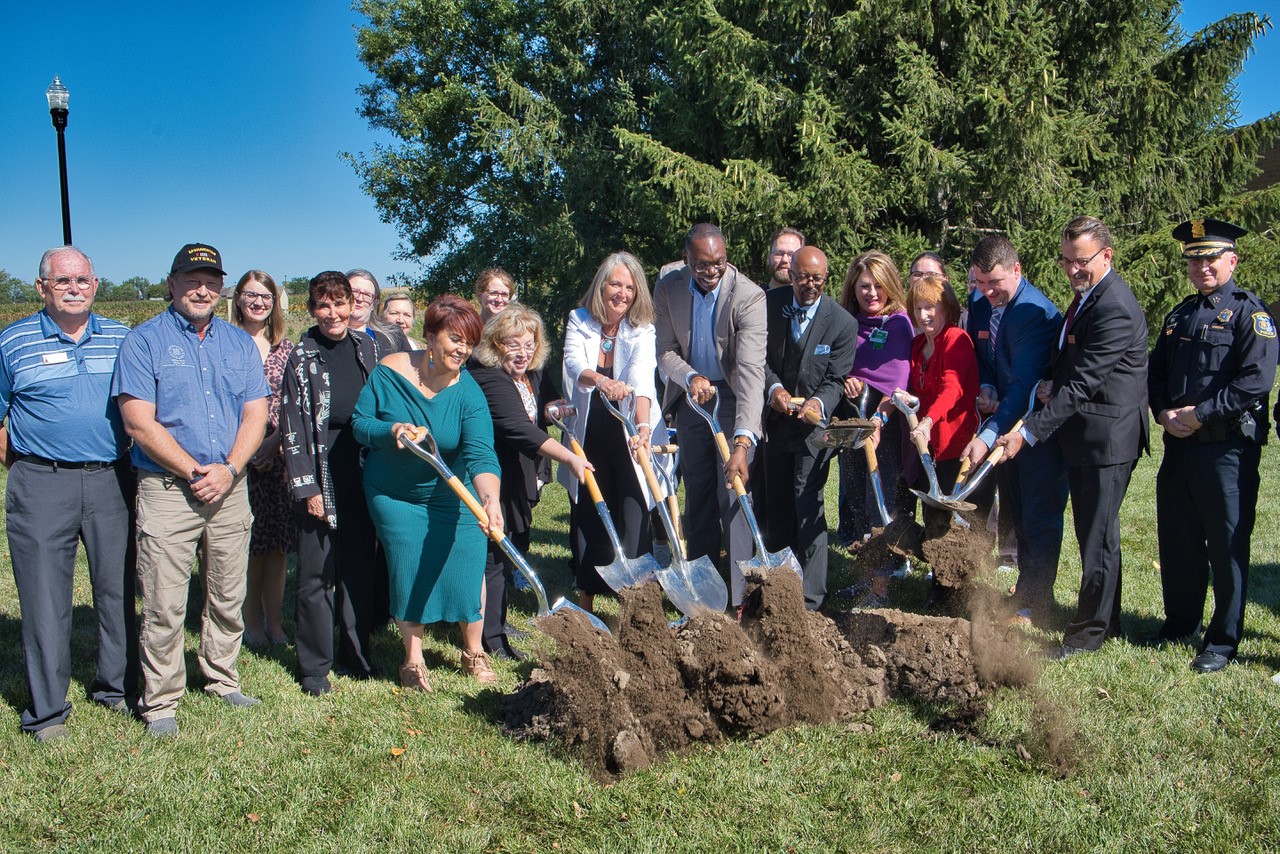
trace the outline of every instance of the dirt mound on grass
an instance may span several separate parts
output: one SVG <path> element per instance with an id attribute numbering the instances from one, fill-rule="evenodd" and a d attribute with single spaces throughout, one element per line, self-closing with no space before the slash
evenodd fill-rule
<path id="1" fill-rule="evenodd" d="M 823 724 L 841 720 L 879 706 L 893 696 L 909 696 L 943 704 L 957 703 L 969 708 L 991 687 L 974 662 L 969 621 L 927 617 L 886 610 L 842 615 L 840 624 L 804 608 L 800 580 L 793 573 L 776 571 L 749 584 L 742 624 L 723 614 L 700 614 L 673 631 L 668 627 L 657 584 L 623 592 L 621 622 L 616 637 L 596 631 L 583 618 L 566 613 L 544 619 L 538 625 L 556 640 L 556 650 L 504 704 L 505 727 L 514 737 L 539 740 L 553 739 L 572 746 L 593 774 L 604 780 L 647 767 L 667 753 L 683 753 L 696 743 L 715 744 L 728 737 L 758 736 L 797 723 Z"/>

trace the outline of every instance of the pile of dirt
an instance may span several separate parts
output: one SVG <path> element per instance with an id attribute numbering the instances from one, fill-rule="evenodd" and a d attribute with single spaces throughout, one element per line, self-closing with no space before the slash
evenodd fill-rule
<path id="1" fill-rule="evenodd" d="M 723 614 L 700 614 L 673 631 L 666 623 L 660 589 L 655 583 L 623 591 L 621 621 L 616 637 L 594 630 L 582 617 L 565 612 L 542 620 L 538 625 L 556 641 L 556 650 L 503 705 L 505 729 L 516 738 L 559 741 L 572 747 L 595 776 L 606 779 L 647 767 L 667 753 L 683 753 L 696 744 L 715 744 L 725 739 L 758 736 L 798 723 L 833 723 L 876 707 L 896 696 L 914 697 L 939 704 L 964 704 L 968 709 L 997 682 L 976 661 L 972 628 L 967 620 L 926 617 L 889 610 L 871 611 L 842 616 L 839 625 L 822 615 L 804 610 L 800 579 L 791 572 L 777 572 L 750 580 L 742 624 Z"/>
<path id="2" fill-rule="evenodd" d="M 985 530 L 975 526 L 965 527 L 956 523 L 946 524 L 940 531 L 930 530 L 922 544 L 923 559 L 930 565 L 937 583 L 945 588 L 964 589 L 984 570 L 994 566 L 992 555 L 992 542 Z"/>

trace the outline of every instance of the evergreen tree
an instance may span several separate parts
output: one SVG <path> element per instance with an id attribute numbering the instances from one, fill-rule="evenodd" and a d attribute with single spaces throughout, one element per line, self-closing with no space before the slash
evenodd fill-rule
<path id="1" fill-rule="evenodd" d="M 1275 119 L 1230 133 L 1236 115 L 1232 81 L 1270 20 L 1252 13 L 1233 15 L 1191 36 L 1178 29 L 1176 0 L 882 0 L 876 4 L 835 0 L 671 0 L 663 5 L 627 0 L 364 0 L 358 5 L 370 23 L 358 32 L 359 54 L 376 78 L 364 91 L 363 116 L 399 141 L 352 160 L 385 217 L 400 226 L 409 253 L 426 258 L 428 292 L 466 291 L 476 270 L 499 263 L 521 279 L 527 300 L 550 311 L 554 323 L 576 299 L 603 254 L 622 247 L 637 253 L 651 270 L 678 256 L 687 226 L 705 218 L 726 229 L 732 262 L 761 278 L 767 237 L 782 224 L 796 225 L 830 253 L 836 272 L 863 248 L 884 248 L 900 259 L 928 247 L 960 260 L 984 232 L 1005 231 L 1019 246 L 1032 273 L 1051 293 L 1068 287 L 1054 266 L 1061 226 L 1078 213 L 1098 214 L 1116 230 L 1121 270 L 1142 250 L 1162 261 L 1145 302 L 1155 311 L 1185 289 L 1185 274 L 1167 229 L 1182 219 L 1232 205 L 1263 215 L 1275 202 L 1237 196 L 1254 169 L 1258 147 L 1278 132 Z"/>

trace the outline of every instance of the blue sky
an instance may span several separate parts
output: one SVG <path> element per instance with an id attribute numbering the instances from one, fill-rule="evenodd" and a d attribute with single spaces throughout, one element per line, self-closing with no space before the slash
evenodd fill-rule
<path id="1" fill-rule="evenodd" d="M 181 3 L 27 2 L 10 0 L 0 14 L 0 268 L 30 282 L 42 250 L 61 241 L 56 142 L 43 93 L 57 73 L 71 92 L 67 145 L 73 239 L 94 258 L 100 276 L 118 282 L 134 274 L 160 279 L 183 243 L 206 240 L 220 249 L 232 277 L 252 267 L 263 267 L 279 279 L 333 268 L 366 267 L 381 275 L 415 270 L 415 263 L 395 259 L 399 238 L 393 226 L 384 224 L 339 151 L 365 152 L 384 139 L 359 117 L 357 87 L 370 78 L 355 56 L 353 28 L 361 21 L 341 0 Z M 1260 39 L 1238 85 L 1243 123 L 1280 110 L 1280 34 L 1273 30 Z M 1280 4 L 1196 1 L 1184 4 L 1183 27 L 1191 32 L 1230 12 L 1253 9 L 1276 15 Z"/>

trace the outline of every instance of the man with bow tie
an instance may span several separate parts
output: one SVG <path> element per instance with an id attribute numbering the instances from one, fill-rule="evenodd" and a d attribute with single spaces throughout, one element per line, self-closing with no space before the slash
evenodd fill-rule
<path id="1" fill-rule="evenodd" d="M 765 380 L 768 408 L 765 415 L 764 478 L 769 510 L 763 535 L 771 552 L 790 547 L 803 567 L 806 607 L 813 611 L 822 605 L 826 592 L 828 535 L 823 497 L 833 452 L 809 446 L 807 440 L 816 428 L 803 419 L 807 412 L 826 420 L 843 396 L 843 380 L 852 370 L 857 339 L 857 322 L 823 290 L 829 273 L 826 255 L 813 245 L 797 250 L 791 260 L 791 288 L 772 288 L 766 296 L 767 336 Z M 792 406 L 792 397 L 805 398 L 799 407 Z"/>
<path id="2" fill-rule="evenodd" d="M 1007 433 L 996 442 L 1012 460 L 1025 445 L 1056 441 L 1066 462 L 1076 536 L 1080 547 L 1082 574 L 1077 609 L 1054 659 L 1097 650 L 1107 638 L 1120 634 L 1121 570 L 1119 511 L 1138 458 L 1148 447 L 1147 388 L 1147 328 L 1141 306 L 1121 277 L 1112 268 L 1113 249 L 1109 229 L 1097 218 L 1081 216 L 1069 223 L 1063 233 L 1058 261 L 1074 292 L 1050 368 L 1051 381 L 1040 382 L 1036 395 L 1044 407 L 1026 418 L 1023 428 Z"/>

